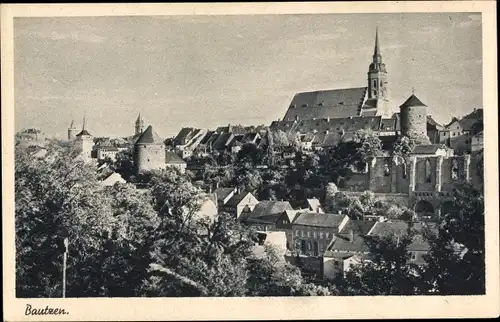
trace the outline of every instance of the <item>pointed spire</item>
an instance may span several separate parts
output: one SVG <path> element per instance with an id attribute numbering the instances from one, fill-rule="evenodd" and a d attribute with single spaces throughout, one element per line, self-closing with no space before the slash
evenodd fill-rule
<path id="1" fill-rule="evenodd" d="M 375 41 L 374 56 L 380 56 L 381 54 L 380 55 L 380 50 L 378 34 L 378 25 L 376 28 L 376 37 Z"/>
<path id="2" fill-rule="evenodd" d="M 144 121 L 142 119 L 140 112 L 136 120 L 137 125 L 138 124 Z"/>
<path id="3" fill-rule="evenodd" d="M 83 123 L 82 127 L 82 131 L 86 130 L 86 115 L 84 111 Z"/>
<path id="4" fill-rule="evenodd" d="M 70 128 L 74 128 L 74 120 L 72 120 L 70 126 Z"/>

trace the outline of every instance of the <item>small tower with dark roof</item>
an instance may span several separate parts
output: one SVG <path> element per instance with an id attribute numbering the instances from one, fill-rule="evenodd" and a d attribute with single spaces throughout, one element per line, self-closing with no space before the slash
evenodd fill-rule
<path id="1" fill-rule="evenodd" d="M 81 132 L 76 135 L 76 140 L 75 140 L 78 148 L 82 151 L 84 157 L 89 158 L 91 158 L 91 154 L 93 147 L 94 143 L 93 142 L 93 136 L 87 131 L 86 126 L 86 119 L 84 115 L 82 128 Z"/>
<path id="2" fill-rule="evenodd" d="M 146 129 L 138 138 L 134 145 L 134 164 L 136 173 L 140 173 L 146 171 L 160 169 L 165 167 L 165 149 L 164 142 L 154 130 L 150 124 Z"/>
<path id="3" fill-rule="evenodd" d="M 144 121 L 140 114 L 139 114 L 136 120 L 135 125 L 135 135 L 139 135 L 139 134 L 143 133 L 144 129 Z"/>
<path id="4" fill-rule="evenodd" d="M 427 106 L 423 103 L 413 94 L 400 106 L 401 135 L 408 137 L 413 140 L 418 144 L 430 144 L 430 141 L 427 135 Z"/>
<path id="5" fill-rule="evenodd" d="M 76 137 L 77 132 L 77 128 L 74 125 L 74 121 L 73 119 L 68 129 L 68 139 L 69 141 L 73 141 Z"/>

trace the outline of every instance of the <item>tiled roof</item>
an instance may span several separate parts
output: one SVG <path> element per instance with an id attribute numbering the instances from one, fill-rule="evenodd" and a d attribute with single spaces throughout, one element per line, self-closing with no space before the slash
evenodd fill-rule
<path id="1" fill-rule="evenodd" d="M 475 124 L 479 122 L 483 122 L 483 109 L 476 109 L 476 110 L 462 118 L 459 122 L 460 125 L 464 131 L 472 131 L 474 128 Z"/>
<path id="2" fill-rule="evenodd" d="M 248 213 L 246 216 L 247 217 L 255 218 L 275 214 L 282 213 L 288 210 L 294 210 L 288 201 L 269 201 L 265 200 L 259 202 L 255 207 L 252 212 Z"/>
<path id="3" fill-rule="evenodd" d="M 315 130 L 318 132 L 325 132 L 327 131 L 332 132 L 344 130 L 346 132 L 354 132 L 363 129 L 378 131 L 380 127 L 381 120 L 382 120 L 381 116 L 367 116 L 365 117 L 361 117 L 329 118 L 318 119 L 302 120 L 296 125 L 295 130 L 304 133 L 311 132 Z"/>
<path id="4" fill-rule="evenodd" d="M 296 124 L 296 122 L 294 121 L 273 121 L 270 126 L 270 130 L 275 131 L 281 130 L 282 131 L 286 133 L 292 131 Z"/>
<path id="5" fill-rule="evenodd" d="M 171 151 L 166 151 L 165 154 L 165 160 L 166 164 L 186 164 L 186 162 L 175 153 Z"/>
<path id="6" fill-rule="evenodd" d="M 243 193 L 236 194 L 231 197 L 227 202 L 225 205 L 226 206 L 233 207 L 237 207 L 240 203 L 249 193 L 247 192 L 241 192 Z"/>
<path id="7" fill-rule="evenodd" d="M 293 223 L 295 225 L 311 226 L 322 227 L 338 227 L 344 219 L 346 215 L 331 214 L 310 212 L 305 212 L 299 214 L 296 218 Z"/>
<path id="8" fill-rule="evenodd" d="M 216 132 L 212 131 L 207 131 L 204 136 L 200 141 L 200 145 L 201 143 L 202 145 L 207 143 L 212 135 Z"/>
<path id="9" fill-rule="evenodd" d="M 412 94 L 400 107 L 407 107 L 420 106 L 425 106 L 423 107 L 427 106 L 421 102 L 416 96 Z"/>
<path id="10" fill-rule="evenodd" d="M 351 229 L 355 234 L 362 235 L 362 236 L 367 235 L 369 231 L 373 228 L 376 222 L 375 221 L 363 220 L 349 220 L 345 226 L 344 226 L 340 232 L 340 234 L 350 234 Z"/>
<path id="11" fill-rule="evenodd" d="M 443 145 L 441 144 L 431 144 L 427 145 L 418 145 L 414 147 L 411 153 L 414 154 L 434 154 L 436 153 L 438 149 L 443 149 L 447 148 Z"/>
<path id="12" fill-rule="evenodd" d="M 432 117 L 433 116 L 428 115 L 427 118 L 427 129 L 430 130 L 430 129 L 437 130 L 442 130 L 444 127 L 435 121 Z"/>
<path id="13" fill-rule="evenodd" d="M 303 120 L 317 118 L 325 118 L 329 117 L 334 118 L 353 116 L 358 116 L 365 98 L 367 89 L 365 86 L 360 88 L 355 88 L 328 90 L 298 93 L 293 98 L 289 108 L 285 115 L 284 120 L 288 121 L 292 121 L 296 119 Z"/>
<path id="14" fill-rule="evenodd" d="M 217 196 L 217 200 L 218 200 L 220 204 L 232 193 L 235 191 L 235 188 L 217 188 L 214 192 Z"/>
<path id="15" fill-rule="evenodd" d="M 278 214 L 273 214 L 260 217 L 249 217 L 245 219 L 245 222 L 250 223 L 257 223 L 272 224 L 276 224 L 281 217 L 282 215 L 282 213 L 276 213 Z"/>
<path id="16" fill-rule="evenodd" d="M 139 144 L 154 144 L 163 145 L 163 141 L 154 130 L 152 126 L 150 125 L 139 137 L 135 143 L 136 145 Z"/>
<path id="17" fill-rule="evenodd" d="M 232 139 L 233 135 L 232 133 L 221 133 L 213 143 L 213 149 L 217 150 L 221 150 L 226 148 L 229 140 L 230 141 Z"/>
<path id="18" fill-rule="evenodd" d="M 189 127 L 183 127 L 174 139 L 175 144 L 178 145 L 182 145 L 186 144 L 189 140 L 190 137 L 193 130 L 193 128 Z"/>

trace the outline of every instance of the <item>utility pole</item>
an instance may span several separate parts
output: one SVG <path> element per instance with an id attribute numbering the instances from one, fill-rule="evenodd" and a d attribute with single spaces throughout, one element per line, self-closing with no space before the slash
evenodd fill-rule
<path id="1" fill-rule="evenodd" d="M 68 238 L 65 238 L 64 241 L 64 245 L 65 247 L 63 255 L 63 279 L 62 283 L 63 283 L 62 297 L 65 298 L 66 296 L 66 269 L 67 263 L 68 245 L 69 243 Z"/>

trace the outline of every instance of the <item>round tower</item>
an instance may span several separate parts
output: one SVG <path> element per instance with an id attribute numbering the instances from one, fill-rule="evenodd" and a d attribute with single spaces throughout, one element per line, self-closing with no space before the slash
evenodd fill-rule
<path id="1" fill-rule="evenodd" d="M 135 135 L 139 135 L 139 134 L 143 133 L 144 129 L 144 121 L 139 113 L 137 120 L 136 118 L 135 127 Z"/>
<path id="2" fill-rule="evenodd" d="M 165 166 L 165 147 L 163 141 L 154 130 L 151 125 L 140 135 L 134 145 L 134 164 L 136 173 L 140 173 L 146 171 L 164 168 Z"/>
<path id="3" fill-rule="evenodd" d="M 430 141 L 427 135 L 427 106 L 420 101 L 413 93 L 400 107 L 401 134 L 408 137 L 413 140 L 418 144 L 430 144 Z"/>
<path id="4" fill-rule="evenodd" d="M 93 137 L 86 129 L 86 121 L 84 116 L 83 122 L 82 131 L 76 135 L 76 140 L 77 146 L 81 151 L 84 158 L 90 159 L 94 143 L 93 141 Z"/>
<path id="5" fill-rule="evenodd" d="M 76 137 L 77 132 L 77 128 L 74 125 L 74 121 L 73 119 L 68 129 L 68 139 L 69 141 L 73 141 Z"/>

